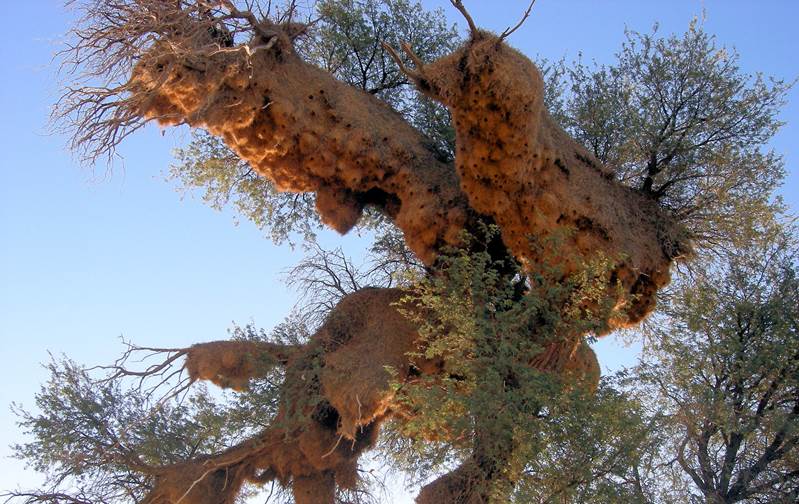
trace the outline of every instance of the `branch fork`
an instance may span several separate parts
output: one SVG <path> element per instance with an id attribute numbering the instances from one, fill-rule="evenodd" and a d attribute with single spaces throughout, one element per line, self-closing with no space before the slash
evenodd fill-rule
<path id="1" fill-rule="evenodd" d="M 413 82 L 418 85 L 422 82 L 429 82 L 424 72 L 424 64 L 420 58 L 414 52 L 407 42 L 402 42 L 401 45 L 402 50 L 406 53 L 413 63 L 416 69 L 411 69 L 406 66 L 397 52 L 391 45 L 385 42 L 381 42 L 383 47 L 398 66 L 401 72 L 409 78 Z"/>

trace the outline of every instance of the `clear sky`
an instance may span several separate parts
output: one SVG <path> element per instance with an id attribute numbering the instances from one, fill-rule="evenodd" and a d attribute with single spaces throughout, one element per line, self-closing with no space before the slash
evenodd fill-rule
<path id="1" fill-rule="evenodd" d="M 0 102 L 4 116 L 0 123 L 0 365 L 0 491 L 37 480 L 15 460 L 9 459 L 8 445 L 20 439 L 8 406 L 13 401 L 32 407 L 34 394 L 46 376 L 39 364 L 52 352 L 89 364 L 108 363 L 120 353 L 119 335 L 143 345 L 178 346 L 226 337 L 232 321 L 271 327 L 287 313 L 297 297 L 280 283 L 281 272 L 298 260 L 301 252 L 273 245 L 247 222 L 234 227 L 232 215 L 215 212 L 189 196 L 183 200 L 164 179 L 172 149 L 185 140 L 185 132 L 161 134 L 155 126 L 134 136 L 119 149 L 124 160 L 108 178 L 102 165 L 93 173 L 79 167 L 65 150 L 63 137 L 46 134 L 47 114 L 57 90 L 51 57 L 70 18 L 57 1 L 3 2 L 6 22 L 1 50 Z M 794 0 L 745 1 L 741 0 L 538 0 L 529 21 L 509 41 L 530 56 L 573 59 L 581 51 L 585 58 L 609 63 L 621 44 L 625 27 L 646 32 L 657 21 L 663 34 L 684 32 L 692 18 L 706 11 L 705 30 L 718 36 L 719 43 L 739 49 L 741 69 L 791 80 L 799 76 L 795 34 L 799 3 Z M 799 208 L 799 90 L 793 89 L 781 118 L 787 123 L 771 145 L 786 158 L 789 177 L 781 192 L 795 213 Z M 465 0 L 478 25 L 498 32 L 517 21 L 528 0 Z M 600 346 L 600 361 L 611 369 L 635 360 L 636 350 L 608 341 Z M 340 244 L 356 256 L 366 243 L 357 237 L 342 239 L 331 232 L 322 237 L 326 245 Z M 427 7 L 442 6 L 449 19 L 463 25 L 447 0 L 422 0 Z"/>

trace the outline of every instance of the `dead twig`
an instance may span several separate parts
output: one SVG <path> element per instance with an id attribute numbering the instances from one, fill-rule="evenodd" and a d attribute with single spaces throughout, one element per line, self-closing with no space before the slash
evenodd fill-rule
<path id="1" fill-rule="evenodd" d="M 321 456 L 321 458 L 325 458 L 329 456 L 337 449 L 340 444 L 340 443 L 344 436 L 345 435 L 341 434 L 334 445 L 328 452 Z"/>
<path id="2" fill-rule="evenodd" d="M 520 21 L 516 25 L 512 27 L 508 27 L 505 31 L 503 31 L 499 38 L 500 41 L 505 39 L 523 25 L 529 16 L 534 4 L 536 0 L 532 0 Z"/>
<path id="3" fill-rule="evenodd" d="M 478 33 L 478 29 L 475 24 L 472 17 L 466 9 L 461 0 L 450 0 L 453 6 L 462 14 L 466 21 L 469 27 L 470 33 L 472 38 L 476 37 Z"/>

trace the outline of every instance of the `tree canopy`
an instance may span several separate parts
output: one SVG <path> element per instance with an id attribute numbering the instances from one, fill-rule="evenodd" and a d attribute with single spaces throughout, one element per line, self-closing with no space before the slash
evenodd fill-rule
<path id="1" fill-rule="evenodd" d="M 302 296 L 296 311 L 270 333 L 251 326 L 232 328 L 232 339 L 181 348 L 140 348 L 132 344 L 111 366 L 87 368 L 64 358 L 50 362 L 51 379 L 36 397 L 39 414 L 17 407 L 21 427 L 31 436 L 15 453 L 49 477 L 44 489 L 7 493 L 8 500 L 26 502 L 193 504 L 241 502 L 267 483 L 298 503 L 364 502 L 374 498 L 358 458 L 370 449 L 423 484 L 416 502 L 791 502 L 797 498 L 797 361 L 795 233 L 786 224 L 776 190 L 784 174 L 781 158 L 767 149 L 789 84 L 741 73 L 735 52 L 721 48 L 695 21 L 681 37 L 630 32 L 613 65 L 534 64 L 505 43 L 524 21 L 498 35 L 479 29 L 461 1 L 451 0 L 470 30 L 463 40 L 439 11 L 428 12 L 411 0 L 322 0 L 307 10 L 292 2 L 89 0 L 74 2 L 83 13 L 61 58 L 72 80 L 54 114 L 72 137 L 72 147 L 91 161 L 111 152 L 120 141 L 149 121 L 195 127 L 190 144 L 178 150 L 169 177 L 216 209 L 229 203 L 277 242 L 301 238 L 308 255 L 286 277 Z M 675 261 L 691 258 L 696 250 L 705 273 L 679 282 L 657 311 L 642 365 L 603 380 L 590 342 L 616 329 L 634 327 L 654 310 L 659 291 L 668 284 Z M 343 233 L 358 225 L 376 233 L 367 263 L 358 266 L 340 250 L 323 250 L 313 236 L 325 224 Z M 210 391 L 199 380 L 236 392 Z"/>
<path id="2" fill-rule="evenodd" d="M 764 244 L 756 244 L 738 249 L 729 260 L 719 265 L 713 276 L 681 289 L 671 300 L 650 354 L 637 370 L 637 375 L 667 419 L 673 435 L 670 448 L 683 478 L 690 478 L 687 495 L 704 502 L 721 503 L 748 502 L 794 502 L 799 495 L 799 467 L 797 463 L 799 436 L 799 331 L 797 312 L 799 305 L 799 285 L 797 281 L 796 236 L 782 234 Z"/>
<path id="3" fill-rule="evenodd" d="M 706 249 L 733 248 L 748 242 L 747 230 L 771 226 L 782 205 L 774 194 L 784 177 L 782 157 L 768 149 L 768 143 L 782 124 L 777 117 L 792 84 L 761 75 L 750 76 L 740 71 L 736 50 L 718 46 L 715 37 L 705 32 L 699 21 L 695 19 L 684 34 L 659 37 L 656 29 L 651 33 L 627 32 L 625 41 L 613 64 L 589 66 L 579 60 L 568 68 L 562 62 L 551 69 L 555 81 L 549 107 L 569 132 L 592 151 L 597 158 L 613 166 L 615 175 L 625 183 L 651 195 L 672 211 L 690 230 L 698 247 Z"/>

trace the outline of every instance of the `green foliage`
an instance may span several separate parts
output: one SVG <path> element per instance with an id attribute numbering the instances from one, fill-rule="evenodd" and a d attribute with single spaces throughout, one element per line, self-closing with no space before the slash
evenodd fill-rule
<path id="1" fill-rule="evenodd" d="M 280 391 L 285 379 L 285 369 L 272 363 L 265 363 L 267 372 L 257 378 L 249 381 L 246 393 L 226 395 L 223 403 L 230 431 L 254 435 L 262 430 L 274 425 L 274 419 L 282 402 L 285 398 L 281 396 Z M 313 332 L 306 322 L 308 318 L 294 311 L 268 332 L 251 324 L 243 326 L 235 325 L 230 331 L 232 340 L 274 343 L 288 345 L 298 345 L 307 343 Z"/>
<path id="2" fill-rule="evenodd" d="M 287 240 L 294 234 L 299 234 L 303 239 L 311 240 L 322 226 L 315 209 L 314 196 L 308 193 L 280 193 L 269 180 L 257 175 L 250 166 L 235 155 L 220 139 L 196 129 L 192 134 L 192 141 L 184 148 L 175 149 L 176 163 L 170 167 L 168 179 L 177 182 L 182 192 L 201 191 L 203 202 L 216 210 L 221 210 L 231 204 L 235 213 L 249 220 L 260 229 L 266 232 L 275 243 L 281 243 Z"/>
<path id="3" fill-rule="evenodd" d="M 236 439 L 236 430 L 231 430 L 224 412 L 212 401 L 202 386 L 179 404 L 168 403 L 156 404 L 148 394 L 135 387 L 126 387 L 118 380 L 96 380 L 87 369 L 68 360 L 52 360 L 48 365 L 50 379 L 36 396 L 37 415 L 18 406 L 14 407 L 20 426 L 32 440 L 13 447 L 17 458 L 24 460 L 39 472 L 47 475 L 46 486 L 53 491 L 41 491 L 40 495 L 58 494 L 60 489 L 73 487 L 80 497 L 91 502 L 107 502 L 140 499 L 150 488 L 153 482 L 150 475 L 141 471 L 149 466 L 172 463 L 224 449 Z M 43 499 L 28 502 L 69 502 L 65 496 L 63 501 Z"/>
<path id="4" fill-rule="evenodd" d="M 799 278 L 797 274 L 795 237 L 783 235 L 767 244 L 755 243 L 738 251 L 716 269 L 713 279 L 685 285 L 670 300 L 648 358 L 636 371 L 636 377 L 669 420 L 672 444 L 670 451 L 677 463 L 685 492 L 704 502 L 795 502 L 799 494 L 799 327 Z"/>
<path id="5" fill-rule="evenodd" d="M 514 493 L 513 502 L 524 503 L 534 502 L 541 503 L 582 502 L 616 504 L 649 502 L 645 489 L 651 483 L 643 478 L 638 468 L 648 463 L 647 458 L 660 444 L 658 418 L 648 418 L 639 402 L 624 391 L 624 374 L 603 379 L 595 394 L 578 389 L 563 397 L 553 411 L 541 433 L 542 449 L 529 459 Z"/>
<path id="6" fill-rule="evenodd" d="M 743 74 L 738 66 L 738 53 L 716 45 L 716 40 L 695 20 L 684 34 L 665 37 L 628 31 L 627 38 L 613 65 L 589 66 L 577 60 L 570 68 L 562 63 L 545 64 L 548 88 L 547 101 L 554 116 L 572 135 L 612 168 L 621 181 L 652 196 L 689 226 L 700 248 L 725 248 L 744 244 L 753 236 L 748 230 L 774 226 L 773 216 L 781 207 L 781 202 L 774 199 L 774 192 L 784 178 L 783 158 L 768 150 L 767 144 L 782 124 L 777 117 L 792 83 Z"/>
<path id="7" fill-rule="evenodd" d="M 127 503 L 138 502 L 153 486 L 153 468 L 217 453 L 244 440 L 272 424 L 281 400 L 280 387 L 283 381 L 283 370 L 275 366 L 266 376 L 252 381 L 247 394 L 212 393 L 203 385 L 194 384 L 189 392 L 185 392 L 179 366 L 165 368 L 165 372 L 142 379 L 129 369 L 119 373 L 137 355 L 144 353 L 151 359 L 165 354 L 129 346 L 125 357 L 110 367 L 86 368 L 66 359 L 54 360 L 47 365 L 51 377 L 36 396 L 36 410 L 13 406 L 21 428 L 31 441 L 14 446 L 15 456 L 46 476 L 44 487 L 31 492 L 13 491 L 0 496 L 26 503 L 81 503 L 90 502 Z M 305 342 L 309 336 L 307 328 L 298 316 L 288 318 L 269 333 L 247 326 L 234 328 L 231 335 L 234 339 L 267 341 L 290 344 Z M 152 362 L 145 356 L 144 367 L 149 370 Z M 254 492 L 249 488 L 242 497 Z"/>
<path id="8" fill-rule="evenodd" d="M 582 386 L 559 374 L 539 371 L 531 365 L 548 343 L 576 344 L 584 334 L 601 328 L 609 307 L 591 312 L 584 307 L 596 305 L 608 288 L 609 264 L 585 265 L 586 273 L 564 282 L 559 267 L 544 267 L 529 276 L 522 276 L 517 266 L 498 263 L 490 257 L 486 245 L 496 238 L 498 230 L 489 226 L 481 243 L 466 236 L 467 248 L 453 251 L 438 262 L 437 275 L 423 279 L 400 307 L 419 329 L 423 352 L 413 355 L 414 359 L 441 363 L 442 372 L 434 376 L 421 376 L 409 382 L 395 383 L 401 408 L 408 417 L 398 427 L 403 435 L 419 442 L 412 445 L 415 454 L 403 454 L 405 462 L 423 461 L 415 470 L 430 471 L 457 460 L 475 459 L 494 487 L 497 498 L 507 495 L 511 482 L 517 481 L 529 461 L 546 446 L 547 424 L 568 409 L 571 402 L 584 400 L 586 392 L 576 393 Z M 541 246 L 557 247 L 557 240 Z"/>
<path id="9" fill-rule="evenodd" d="M 378 97 L 405 116 L 408 121 L 430 139 L 430 145 L 441 157 L 452 159 L 454 155 L 454 130 L 450 124 L 449 115 L 444 107 L 422 96 L 408 81 L 383 47 L 384 42 L 396 48 L 406 42 L 422 61 L 432 61 L 453 51 L 461 41 L 454 27 L 448 26 L 442 9 L 427 12 L 416 0 L 322 0 L 316 7 L 323 21 L 312 36 L 299 43 L 298 50 L 308 61 L 312 61 L 339 79 Z"/>

